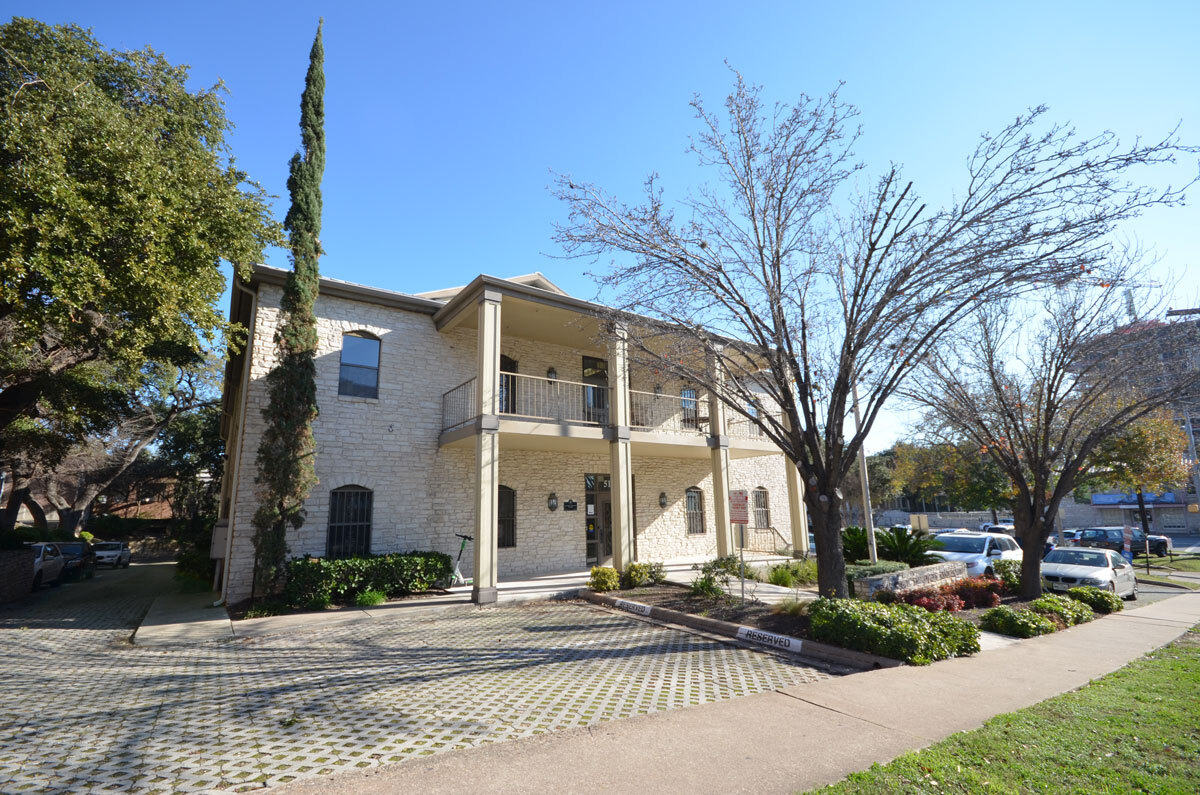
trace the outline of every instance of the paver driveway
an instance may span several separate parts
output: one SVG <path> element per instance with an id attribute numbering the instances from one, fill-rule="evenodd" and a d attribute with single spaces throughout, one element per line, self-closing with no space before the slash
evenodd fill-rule
<path id="1" fill-rule="evenodd" d="M 96 582 L 65 587 L 0 615 L 0 791 L 121 791 L 242 790 L 286 782 L 294 778 L 401 761 L 408 758 L 634 715 L 721 700 L 829 676 L 818 669 L 575 604 L 549 603 L 461 614 L 377 620 L 340 628 L 163 650 L 132 647 L 126 639 L 168 571 L 164 566 L 137 566 L 126 571 L 104 572 Z"/>

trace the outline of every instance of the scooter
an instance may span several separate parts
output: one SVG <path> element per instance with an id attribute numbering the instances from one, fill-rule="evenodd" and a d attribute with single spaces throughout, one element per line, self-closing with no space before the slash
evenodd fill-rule
<path id="1" fill-rule="evenodd" d="M 451 586 L 469 585 L 473 584 L 473 578 L 465 578 L 461 573 L 460 563 L 462 555 L 468 542 L 473 541 L 473 537 L 468 535 L 458 534 L 454 534 L 461 539 L 462 539 L 458 555 L 455 561 L 454 570 L 451 581 Z"/>

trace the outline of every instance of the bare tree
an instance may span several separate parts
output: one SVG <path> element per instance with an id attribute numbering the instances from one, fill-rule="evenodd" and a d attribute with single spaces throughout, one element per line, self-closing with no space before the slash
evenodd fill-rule
<path id="1" fill-rule="evenodd" d="M 1164 323 L 1146 315 L 1131 321 L 1120 286 L 1141 281 L 1133 270 L 1123 264 L 1115 269 L 1099 269 L 1093 278 L 1056 289 L 1042 306 L 1015 301 L 989 304 L 978 311 L 973 328 L 959 343 L 927 358 L 923 370 L 905 394 L 929 410 L 928 428 L 940 427 L 969 439 L 1002 468 L 1014 485 L 1013 511 L 1016 531 L 1026 552 L 1042 549 L 1063 500 L 1092 472 L 1104 444 L 1172 402 L 1200 396 L 1200 363 L 1187 361 L 1200 354 L 1200 323 L 1190 322 Z M 1032 598 L 1041 594 L 1040 554 L 1025 554 L 1022 570 L 1022 596 Z"/>
<path id="2" fill-rule="evenodd" d="M 842 485 L 882 407 L 923 358 L 973 306 L 1074 279 L 1106 258 L 1113 227 L 1150 206 L 1181 201 L 1179 189 L 1154 189 L 1131 183 L 1124 176 L 1132 167 L 1170 162 L 1182 150 L 1173 136 L 1123 148 L 1110 133 L 1080 139 L 1071 128 L 1046 124 L 1042 107 L 1020 116 L 996 135 L 985 135 L 969 159 L 960 196 L 932 210 L 894 165 L 866 191 L 847 199 L 848 180 L 861 168 L 853 162 L 855 109 L 841 101 L 837 93 L 767 108 L 740 76 L 725 103 L 727 123 L 693 99 L 701 130 L 691 148 L 702 166 L 716 171 L 720 181 L 688 195 L 678 203 L 682 220 L 667 204 L 654 176 L 649 177 L 643 204 L 625 205 L 596 186 L 559 176 L 554 193 L 569 205 L 569 218 L 555 233 L 567 257 L 615 257 L 598 279 L 618 313 L 613 320 L 641 316 L 625 325 L 633 358 L 700 385 L 777 444 L 800 469 L 816 541 L 821 594 L 843 596 L 847 593 L 841 549 Z M 856 385 L 864 420 L 852 433 L 846 427 Z"/>

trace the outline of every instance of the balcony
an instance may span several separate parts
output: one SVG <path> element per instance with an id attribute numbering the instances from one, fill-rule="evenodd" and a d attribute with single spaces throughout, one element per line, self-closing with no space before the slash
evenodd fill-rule
<path id="1" fill-rule="evenodd" d="M 633 431 L 687 435 L 707 435 L 709 431 L 708 400 L 693 390 L 679 396 L 630 390 L 630 424 Z"/>
<path id="2" fill-rule="evenodd" d="M 609 422 L 609 387 L 512 373 L 500 373 L 497 414 L 508 418 L 597 426 L 607 426 Z M 451 431 L 467 424 L 476 417 L 476 379 L 472 378 L 444 394 L 442 398 L 442 432 Z"/>

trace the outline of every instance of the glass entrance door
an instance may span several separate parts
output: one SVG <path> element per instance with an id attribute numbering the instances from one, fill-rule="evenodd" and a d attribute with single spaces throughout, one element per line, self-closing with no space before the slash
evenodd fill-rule
<path id="1" fill-rule="evenodd" d="M 588 566 L 611 566 L 612 556 L 612 515 L 610 478 L 608 474 L 585 474 L 585 519 L 586 541 L 586 562 Z"/>

